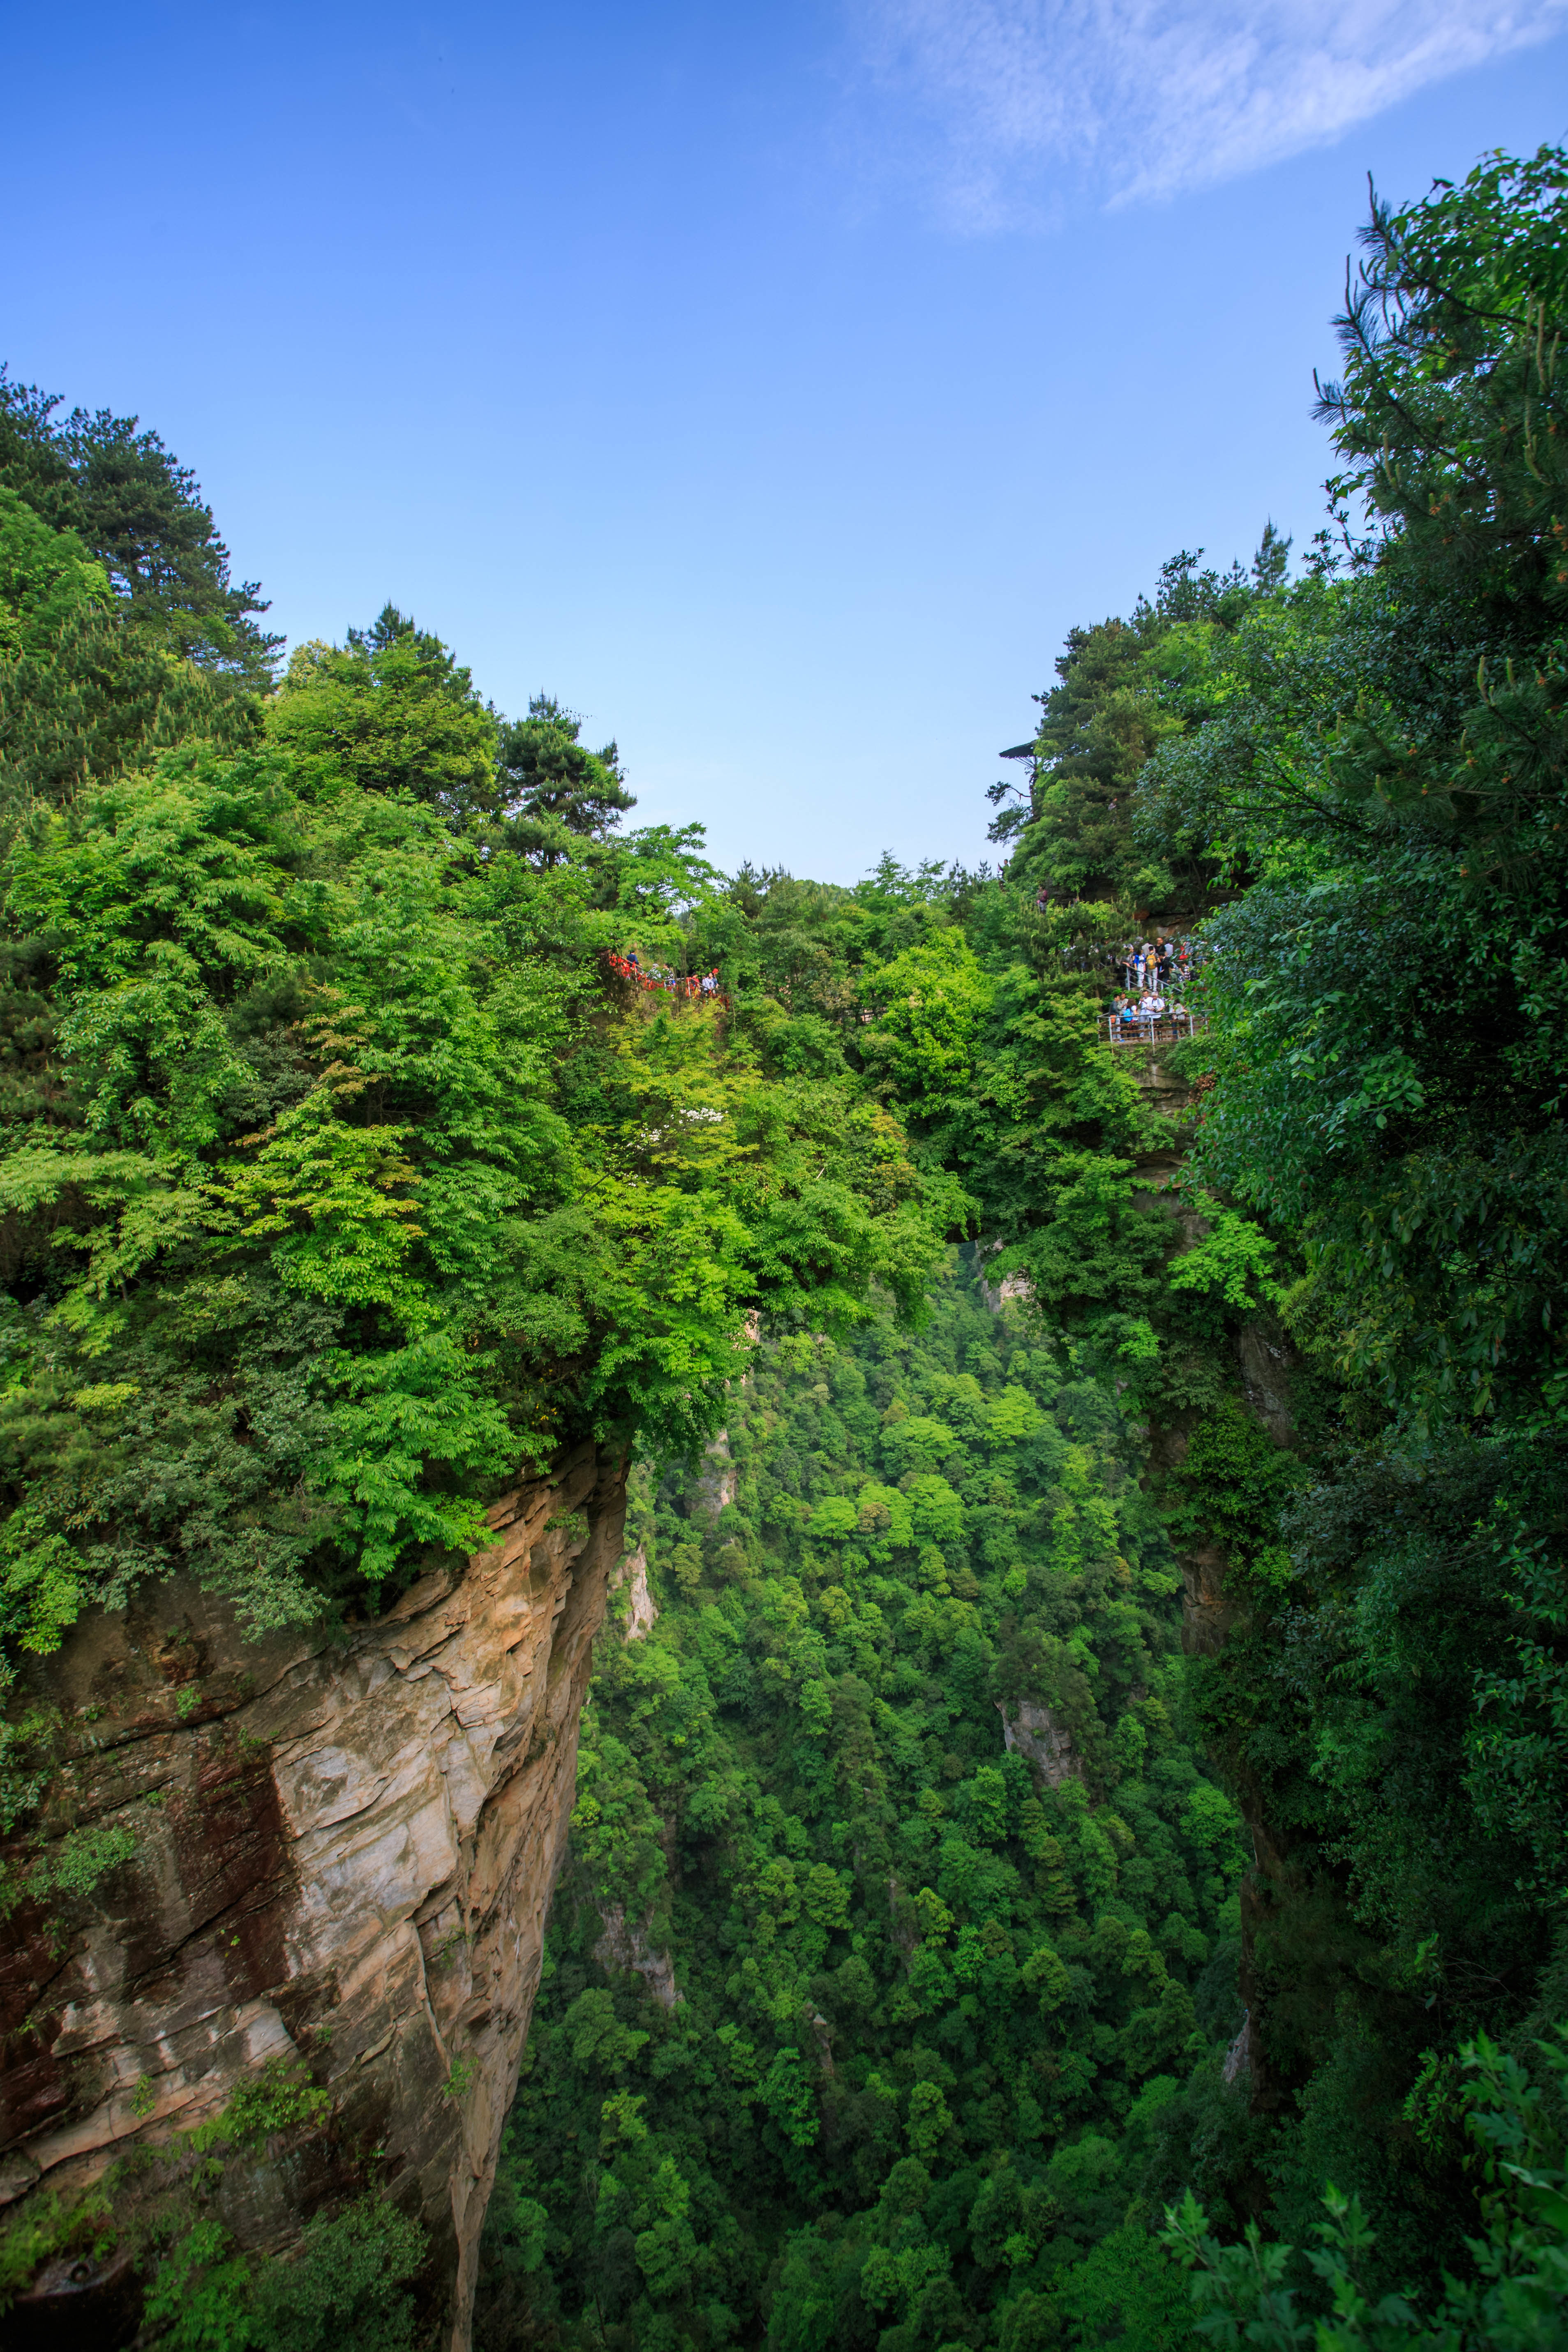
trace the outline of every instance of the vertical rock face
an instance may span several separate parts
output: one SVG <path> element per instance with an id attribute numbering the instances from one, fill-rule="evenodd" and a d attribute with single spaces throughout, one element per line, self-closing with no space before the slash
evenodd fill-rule
<path id="1" fill-rule="evenodd" d="M 1047 1784 L 1054 1790 L 1070 1775 L 1081 1775 L 1081 1765 L 1073 1749 L 1071 1736 L 1064 1725 L 1058 1724 L 1047 1706 L 1025 1697 L 1016 1703 L 1015 1714 L 1009 1715 L 1004 1702 L 996 1702 L 1002 1717 L 1005 1750 L 1022 1752 L 1039 1769 Z"/>
<path id="2" fill-rule="evenodd" d="M 675 1979 L 672 1954 L 650 1946 L 641 1926 L 627 1920 L 624 1906 L 611 1903 L 600 1912 L 605 1931 L 594 1947 L 594 1958 L 606 1969 L 618 1969 L 640 1974 L 650 1995 L 666 2010 L 672 2010 L 683 2000 Z"/>
<path id="3" fill-rule="evenodd" d="M 1227 1555 L 1220 1545 L 1211 1543 L 1191 1545 L 1178 1556 L 1183 1583 L 1182 1647 L 1190 1655 L 1215 1656 L 1223 1650 L 1237 1612 L 1234 1595 L 1226 1587 Z"/>
<path id="4" fill-rule="evenodd" d="M 308 2069 L 333 2103 L 319 2148 L 225 2179 L 223 2221 L 242 2245 L 286 2252 L 312 2211 L 373 2178 L 430 2233 L 432 2300 L 444 2305 L 455 2352 L 467 2346 L 480 2229 L 539 1974 L 544 1923 L 573 1801 L 578 1721 L 609 1576 L 623 1549 L 624 1464 L 584 1446 L 489 1513 L 496 1542 L 460 1569 L 427 1575 L 375 1624 L 241 1643 L 225 1608 L 180 1581 L 151 1588 L 127 1613 L 84 1619 L 36 1679 L 36 1695 L 63 1711 L 69 1757 L 47 1798 L 47 1829 L 114 1826 L 134 1838 L 134 1852 L 79 1902 L 23 1903 L 0 1931 L 0 2202 L 79 2192 L 133 2147 L 154 2147 L 223 2110 L 239 2084 L 271 2057 Z M 123 2253 L 40 2273 L 12 2311 L 15 2341 L 109 2347 L 130 2340 L 137 2320 Z M 135 2200 L 135 2166 L 114 2201 Z"/>
<path id="5" fill-rule="evenodd" d="M 1274 1317 L 1260 1317 L 1248 1321 L 1238 1336 L 1238 1352 L 1244 1393 L 1248 1408 L 1279 1446 L 1292 1447 L 1297 1436 L 1291 1403 L 1291 1374 L 1297 1361 L 1293 1349 Z"/>
<path id="6" fill-rule="evenodd" d="M 704 1450 L 703 1465 L 690 1505 L 690 1515 L 716 1519 L 721 1511 L 734 1502 L 739 1477 L 730 1453 L 727 1429 L 721 1429 Z"/>
<path id="7" fill-rule="evenodd" d="M 640 1543 L 622 1561 L 612 1578 L 612 1591 L 625 1586 L 626 1592 L 622 1637 L 628 1642 L 645 1638 L 658 1620 L 659 1612 L 648 1585 L 646 1547 Z"/>

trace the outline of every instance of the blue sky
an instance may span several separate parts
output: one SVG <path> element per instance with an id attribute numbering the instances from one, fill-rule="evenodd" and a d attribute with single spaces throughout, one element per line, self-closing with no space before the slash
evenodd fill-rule
<path id="1" fill-rule="evenodd" d="M 1249 557 L 1267 515 L 1303 541 L 1318 525 L 1327 451 L 1309 412 L 1370 172 L 1391 196 L 1568 130 L 1568 0 L 763 0 L 763 5 L 258 6 L 34 9 L 8 6 L 7 252 L 0 267 L 0 357 L 68 399 L 140 412 L 198 472 L 243 573 L 260 577 L 289 638 L 340 635 L 391 597 L 447 637 L 503 709 L 544 687 L 620 741 L 643 821 L 705 822 L 712 855 L 851 881 L 887 846 L 903 857 L 982 857 L 996 750 L 1025 737 L 1067 625 L 1126 608 L 1178 546 Z"/>

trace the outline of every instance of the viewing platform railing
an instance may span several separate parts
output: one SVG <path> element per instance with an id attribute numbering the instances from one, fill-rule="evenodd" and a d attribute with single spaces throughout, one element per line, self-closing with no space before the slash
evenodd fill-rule
<path id="1" fill-rule="evenodd" d="M 702 975 L 653 974 L 613 951 L 605 950 L 605 963 L 622 979 L 634 982 L 647 992 L 668 994 L 679 1001 L 705 1001 L 731 1006 L 730 996 L 714 986 L 704 988 Z"/>
<path id="2" fill-rule="evenodd" d="M 1202 1034 L 1207 1027 L 1206 1016 L 1185 1012 L 1169 1012 L 1160 1014 L 1139 1013 L 1127 1017 L 1106 1015 L 1100 1021 L 1100 1033 L 1111 1045 L 1150 1045 L 1167 1043 Z"/>

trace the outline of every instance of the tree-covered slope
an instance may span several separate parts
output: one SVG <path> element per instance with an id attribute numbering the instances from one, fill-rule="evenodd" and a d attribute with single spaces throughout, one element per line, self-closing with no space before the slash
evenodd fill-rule
<path id="1" fill-rule="evenodd" d="M 1136 1444 L 1110 1394 L 1040 1340 L 1019 1307 L 986 1306 L 972 1267 L 954 1259 L 918 1335 L 882 1317 L 839 1344 L 803 1335 L 765 1347 L 731 1396 L 725 1452 L 644 1487 L 640 1537 L 662 1612 L 650 1633 L 615 1643 L 595 1681 L 572 1848 L 497 2204 L 495 2342 L 516 2305 L 612 2345 L 766 2340 L 783 2346 L 1047 2339 L 1037 2289 L 1065 2263 L 1086 2308 L 1137 2307 L 1152 2326 L 1183 2298 L 1178 2276 L 1142 2231 L 1088 2261 L 1132 2198 L 1146 2217 L 1190 2178 L 1215 2187 L 1225 2165 L 1188 2166 L 1194 2137 L 1246 2144 L 1247 2099 L 1221 2079 L 1237 2029 L 1238 1817 L 1187 1738 L 1177 1659 L 1178 1586 L 1166 1532 L 1130 1468 Z M 632 1923 L 640 1957 L 672 1954 L 680 2001 L 667 2009 L 615 1965 L 631 1949 L 605 1923 Z"/>

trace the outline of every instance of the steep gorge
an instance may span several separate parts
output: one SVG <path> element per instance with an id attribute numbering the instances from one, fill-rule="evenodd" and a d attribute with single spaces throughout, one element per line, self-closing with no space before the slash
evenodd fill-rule
<path id="1" fill-rule="evenodd" d="M 1477 2206 L 1478 2137 L 1563 2173 L 1523 2076 L 1568 2009 L 1563 1935 L 1562 1159 L 1563 450 L 1531 422 L 1555 403 L 1565 161 L 1547 149 L 1373 220 L 1327 413 L 1373 537 L 1321 534 L 1299 579 L 1271 524 L 1249 574 L 1174 558 L 1131 617 L 1069 634 L 1019 792 L 994 786 L 1005 871 L 880 866 L 854 888 L 707 866 L 694 828 L 626 833 L 619 757 L 546 697 L 503 722 L 442 644 L 396 611 L 276 668 L 257 636 L 242 698 L 193 666 L 147 709 L 147 646 L 55 523 L 54 482 L 133 424 L 100 414 L 79 447 L 0 384 L 0 812 L 7 814 L 0 1047 L 3 1220 L 0 1896 L 0 2302 L 12 2341 L 259 2352 L 554 2344 L 614 2352 L 1162 2352 L 1193 2339 L 1166 2203 L 1196 2194 L 1180 2254 L 1258 2344 L 1298 2340 L 1258 2308 L 1268 2263 L 1320 2241 L 1356 2252 L 1355 2291 L 1467 2300 L 1465 2344 L 1521 2342 L 1458 2275 L 1489 2231 L 1489 2277 L 1554 2264 L 1545 2323 L 1561 2334 L 1562 2231 L 1516 2188 Z M 1139 1073 L 1097 1043 L 1121 944 L 1161 904 L 1201 910 L 1207 1037 Z M 582 1446 L 479 1516 L 535 1433 L 641 1433 L 627 1548 L 623 1463 Z M 979 1233 L 989 1278 L 920 1334 L 941 1238 Z M 627 1637 L 588 1692 L 590 1646 L 620 1561 Z M 1196 1193 L 1180 1161 L 1185 1069 L 1206 1095 Z M 1321 2217 L 1331 2180 L 1373 2220 L 1358 2247 Z M 544 1950 L 585 1705 L 578 1827 Z M 1253 2218 L 1274 2242 L 1262 2264 L 1215 2244 Z M 736 1381 L 742 1318 L 771 1332 L 752 1384 Z M 188 509 L 192 483 L 151 436 L 136 448 Z M 245 1643 L 216 1591 L 290 1633 Z M 722 971 L 717 1003 L 651 974 Z M 325 1594 L 361 1615 L 301 1633 Z M 352 2255 L 354 2293 L 316 2291 Z"/>

